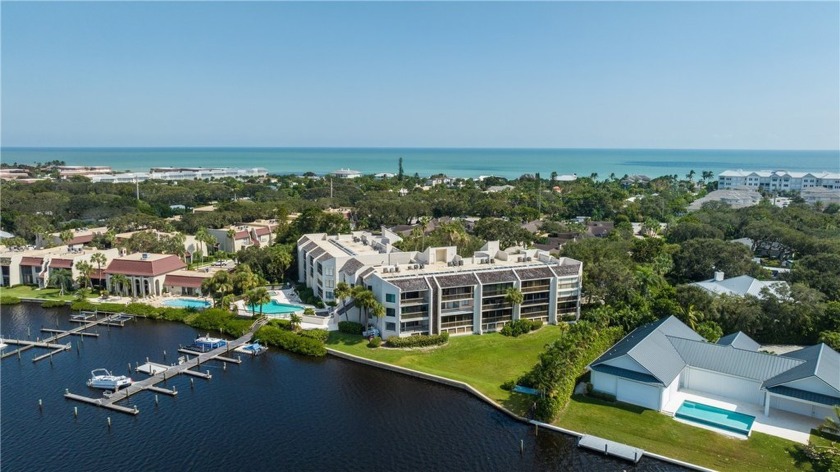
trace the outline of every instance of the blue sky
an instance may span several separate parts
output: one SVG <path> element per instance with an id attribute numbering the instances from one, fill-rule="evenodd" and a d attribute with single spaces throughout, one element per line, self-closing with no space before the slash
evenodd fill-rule
<path id="1" fill-rule="evenodd" d="M 840 3 L 679 3 L 156 3 L 15 3 L 2 2 L 2 140 L 3 146 L 274 146 L 714 148 L 731 149 L 840 149 Z"/>

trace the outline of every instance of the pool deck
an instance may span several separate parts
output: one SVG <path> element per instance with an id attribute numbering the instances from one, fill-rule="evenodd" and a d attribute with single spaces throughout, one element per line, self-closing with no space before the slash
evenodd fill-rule
<path id="1" fill-rule="evenodd" d="M 727 398 L 690 390 L 679 390 L 663 408 L 662 412 L 672 416 L 686 400 L 700 403 L 753 416 L 755 420 L 751 430 L 805 444 L 809 441 L 811 429 L 818 427 L 822 421 L 818 419 L 774 409 L 771 409 L 769 416 L 764 416 L 764 406 L 740 402 Z M 714 429 L 719 432 L 723 430 Z"/>

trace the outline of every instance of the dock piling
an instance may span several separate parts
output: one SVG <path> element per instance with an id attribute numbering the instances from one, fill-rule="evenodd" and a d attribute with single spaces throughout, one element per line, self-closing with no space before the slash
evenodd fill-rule
<path id="1" fill-rule="evenodd" d="M 223 371 L 227 370 L 226 369 L 226 367 L 227 363 L 225 362 L 223 362 Z"/>
<path id="2" fill-rule="evenodd" d="M 190 386 L 192 390 L 194 387 L 194 380 L 192 377 L 190 380 Z"/>
<path id="3" fill-rule="evenodd" d="M 128 363 L 128 372 L 131 373 L 132 369 L 131 370 L 131 365 L 132 364 Z"/>
<path id="4" fill-rule="evenodd" d="M 78 407 L 74 407 L 74 417 L 78 418 Z"/>
<path id="5" fill-rule="evenodd" d="M 157 394 L 155 394 L 155 405 L 157 406 L 159 403 L 159 399 Z"/>
<path id="6" fill-rule="evenodd" d="M 107 417 L 107 424 L 110 431 L 111 425 L 111 417 Z"/>
<path id="7" fill-rule="evenodd" d="M 38 402 L 39 410 L 41 410 L 42 412 L 43 407 L 42 403 L 42 399 L 39 399 Z"/>
<path id="8" fill-rule="evenodd" d="M 166 354 L 166 350 L 163 350 L 163 357 L 165 361 L 167 355 Z"/>
<path id="9" fill-rule="evenodd" d="M 520 441 L 520 454 L 523 454 L 524 452 L 524 441 L 522 438 Z"/>

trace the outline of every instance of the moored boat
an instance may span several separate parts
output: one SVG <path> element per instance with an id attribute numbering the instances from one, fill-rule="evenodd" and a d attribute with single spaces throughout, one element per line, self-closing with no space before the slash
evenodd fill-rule
<path id="1" fill-rule="evenodd" d="M 87 385 L 92 388 L 97 388 L 111 390 L 115 391 L 122 387 L 130 386 L 133 382 L 131 378 L 123 375 L 117 376 L 113 375 L 105 368 L 91 370 L 91 378 L 87 380 Z"/>
<path id="2" fill-rule="evenodd" d="M 220 338 L 214 338 L 209 336 L 209 333 L 208 335 L 196 338 L 191 347 L 202 352 L 203 352 L 226 346 L 227 345 L 227 341 Z"/>

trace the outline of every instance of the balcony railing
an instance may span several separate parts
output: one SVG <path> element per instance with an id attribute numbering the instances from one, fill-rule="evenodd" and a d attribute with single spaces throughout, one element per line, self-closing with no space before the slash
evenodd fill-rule
<path id="1" fill-rule="evenodd" d="M 399 302 L 403 305 L 409 305 L 421 303 L 426 303 L 426 299 L 423 297 L 417 297 L 413 298 L 401 298 Z"/>
<path id="2" fill-rule="evenodd" d="M 473 313 L 474 309 L 473 305 L 461 305 L 463 306 L 448 308 L 442 308 L 440 311 L 442 315 L 461 313 Z"/>
<path id="3" fill-rule="evenodd" d="M 429 312 L 424 310 L 425 311 L 411 312 L 403 312 L 399 315 L 401 320 L 407 320 L 421 318 L 426 318 L 429 316 Z"/>
<path id="4" fill-rule="evenodd" d="M 493 303 L 488 303 L 486 302 L 482 304 L 482 310 L 491 310 L 504 309 L 508 309 L 512 308 L 512 306 L 509 302 Z"/>
<path id="5" fill-rule="evenodd" d="M 441 328 L 447 329 L 445 328 L 472 327 L 473 325 L 473 320 L 460 320 L 458 321 L 441 323 Z"/>
<path id="6" fill-rule="evenodd" d="M 550 290 L 550 284 L 545 284 L 543 285 L 536 285 L 532 286 L 522 287 L 521 292 L 524 293 L 530 293 L 537 292 L 546 291 Z"/>
<path id="7" fill-rule="evenodd" d="M 470 293 L 458 293 L 456 294 L 442 295 L 441 300 L 444 301 L 450 301 L 466 299 L 472 299 L 474 294 Z"/>

